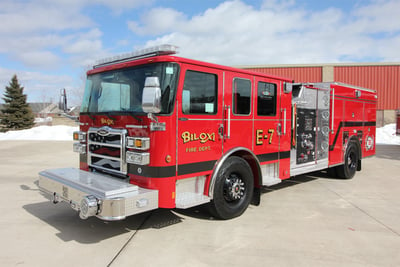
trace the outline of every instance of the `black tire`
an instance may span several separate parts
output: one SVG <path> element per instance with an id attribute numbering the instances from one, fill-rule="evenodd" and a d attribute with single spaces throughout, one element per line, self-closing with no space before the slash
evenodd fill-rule
<path id="1" fill-rule="evenodd" d="M 339 178 L 348 179 L 349 179 L 353 178 L 358 168 L 359 156 L 359 152 L 357 146 L 354 142 L 350 142 L 347 147 L 344 160 L 344 164 L 336 167 L 336 171 Z"/>
<path id="2" fill-rule="evenodd" d="M 213 199 L 210 204 L 210 209 L 214 216 L 220 219 L 231 219 L 240 216 L 247 208 L 252 198 L 254 183 L 252 172 L 248 163 L 240 157 L 232 156 L 225 161 L 218 173 L 214 188 Z"/>

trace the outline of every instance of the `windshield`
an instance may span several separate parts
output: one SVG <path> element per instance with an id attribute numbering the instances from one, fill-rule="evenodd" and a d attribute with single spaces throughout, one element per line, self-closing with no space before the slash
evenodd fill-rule
<path id="1" fill-rule="evenodd" d="M 87 77 L 86 86 L 83 101 L 81 108 L 81 113 L 125 112 L 142 113 L 142 94 L 146 77 L 158 77 L 160 82 L 160 86 L 162 94 L 161 105 L 161 114 L 168 114 L 172 112 L 174 106 L 174 102 L 178 72 L 178 65 L 174 63 L 158 63 L 152 64 L 94 74 Z"/>

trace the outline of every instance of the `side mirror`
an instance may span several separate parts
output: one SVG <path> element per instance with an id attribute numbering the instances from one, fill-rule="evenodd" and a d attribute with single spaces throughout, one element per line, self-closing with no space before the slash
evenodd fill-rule
<path id="1" fill-rule="evenodd" d="M 145 81 L 145 85 L 143 90 L 142 101 L 142 108 L 145 113 L 159 113 L 161 110 L 161 92 L 160 83 L 158 77 L 147 77 Z"/>
<path id="2" fill-rule="evenodd" d="M 285 82 L 284 85 L 284 93 L 291 93 L 293 89 L 293 85 L 294 84 Z"/>

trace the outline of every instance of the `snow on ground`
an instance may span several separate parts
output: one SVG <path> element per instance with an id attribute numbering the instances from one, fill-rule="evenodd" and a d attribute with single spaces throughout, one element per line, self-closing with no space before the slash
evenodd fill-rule
<path id="1" fill-rule="evenodd" d="M 76 125 L 76 127 L 60 125 L 58 126 L 40 126 L 25 130 L 13 131 L 9 131 L 5 133 L 0 133 L 0 141 L 5 140 L 51 140 L 60 141 L 69 140 L 73 140 L 72 136 L 74 131 L 78 131 L 79 129 Z"/>
<path id="2" fill-rule="evenodd" d="M 72 134 L 74 131 L 78 131 L 78 127 L 66 126 L 59 125 L 61 126 L 40 126 L 32 128 L 32 129 L 16 131 L 11 131 L 4 133 L 0 133 L 0 141 L 5 140 L 53 140 L 57 141 L 72 140 Z M 396 124 L 389 124 L 377 129 L 376 132 L 376 144 L 393 144 L 400 145 L 400 136 L 396 136 L 395 132 Z"/>
<path id="3" fill-rule="evenodd" d="M 376 143 L 379 144 L 393 144 L 400 145 L 400 135 L 396 135 L 396 124 L 392 123 L 394 124 L 388 124 L 380 128 L 377 128 L 376 131 Z"/>
<path id="4" fill-rule="evenodd" d="M 45 123 L 52 122 L 53 118 L 51 117 L 48 117 L 44 118 L 35 118 L 34 121 L 36 123 Z"/>

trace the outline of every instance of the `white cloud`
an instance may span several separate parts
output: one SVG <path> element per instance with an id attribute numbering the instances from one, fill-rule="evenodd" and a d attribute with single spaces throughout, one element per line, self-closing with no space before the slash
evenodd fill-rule
<path id="1" fill-rule="evenodd" d="M 369 4 L 357 7 L 351 11 L 334 8 L 315 11 L 298 8 L 293 0 L 283 1 L 270 0 L 263 2 L 262 6 L 258 9 L 241 1 L 236 0 L 225 2 L 198 15 L 191 17 L 186 17 L 178 11 L 171 9 L 154 9 L 143 15 L 139 21 L 130 21 L 128 25 L 133 32 L 158 37 L 147 42 L 146 46 L 164 43 L 174 44 L 180 46 L 180 55 L 223 64 L 238 65 L 251 64 L 294 63 L 313 63 L 366 60 L 391 60 L 400 58 L 399 44 L 400 20 L 393 21 L 388 27 L 389 20 L 394 20 L 400 7 L 400 1 L 390 1 L 376 0 Z M 163 25 L 162 14 L 168 14 L 168 20 Z M 390 33 L 392 36 L 384 36 Z M 388 14 L 393 16 L 389 18 Z"/>
<path id="2" fill-rule="evenodd" d="M 128 46 L 130 44 L 129 40 L 123 39 L 118 41 L 117 42 L 117 46 L 122 46 L 120 47 Z"/>
<path id="3" fill-rule="evenodd" d="M 113 1 L 107 0 L 93 0 L 95 1 L 90 0 L 86 0 L 87 5 L 97 3 L 105 6 L 111 9 L 117 14 L 127 9 L 131 9 L 136 8 L 140 6 L 149 5 L 153 3 L 155 1 L 151 0 L 145 0 L 147 1 L 139 0 L 111 0 Z M 77 0 L 75 1 L 79 1 L 81 0 Z"/>
<path id="4" fill-rule="evenodd" d="M 65 52 L 73 54 L 84 54 L 94 50 L 97 51 L 102 49 L 102 45 L 101 40 L 99 40 L 82 39 L 74 42 L 65 47 L 64 50 Z"/>
<path id="5" fill-rule="evenodd" d="M 95 28 L 86 32 L 82 32 L 73 36 L 71 36 L 71 40 L 67 43 L 63 45 L 63 52 L 69 54 L 69 61 L 72 65 L 86 68 L 92 65 L 97 59 L 105 57 L 110 55 L 104 48 L 101 39 L 103 33 L 99 29 Z"/>
<path id="6" fill-rule="evenodd" d="M 268 9 L 279 10 L 283 10 L 295 6 L 296 2 L 296 0 L 264 0 L 262 4 L 262 9 Z"/>
<path id="7" fill-rule="evenodd" d="M 26 52 L 22 52 L 16 56 L 19 60 L 24 62 L 27 66 L 34 67 L 40 66 L 39 67 L 47 66 L 47 69 L 51 69 L 52 66 L 57 66 L 60 62 L 60 58 L 56 55 L 53 53 L 49 51 L 28 51 Z"/>
<path id="8" fill-rule="evenodd" d="M 0 58 L 5 60 L 0 65 L 0 90 L 7 86 L 13 74 L 17 74 L 27 93 L 29 101 L 40 101 L 45 98 L 57 101 L 60 89 L 65 87 L 74 94 L 82 94 L 83 82 L 79 76 L 79 69 L 84 77 L 85 67 L 93 63 L 95 59 L 109 54 L 102 41 L 103 33 L 98 27 L 102 22 L 94 21 L 97 17 L 88 12 L 102 6 L 113 12 L 106 19 L 111 19 L 123 11 L 152 3 L 153 1 L 132 0 L 128 1 L 122 0 L 109 1 L 103 0 L 0 0 Z M 58 70 L 69 75 L 43 74 L 50 71 L 55 74 Z M 71 68 L 76 70 L 72 74 Z M 71 98 L 79 98 L 71 95 Z"/>
<path id="9" fill-rule="evenodd" d="M 116 13 L 128 9 L 143 5 L 143 1 L 134 0 L 130 1 L 118 0 L 114 1 L 96 0 L 29 0 L 25 1 L 17 0 L 4 0 L 0 2 L 0 29 L 0 53 L 7 54 L 8 58 L 15 59 L 27 66 L 46 69 L 54 68 L 60 65 L 60 57 L 70 57 L 70 62 L 79 66 L 85 65 L 93 61 L 93 57 L 97 57 L 106 54 L 103 47 L 102 39 L 102 31 L 98 29 L 96 23 L 87 15 L 83 13 L 83 8 L 88 7 L 94 8 L 97 5 L 107 6 Z"/>
<path id="10" fill-rule="evenodd" d="M 385 0 L 374 0 L 371 4 L 357 8 L 354 12 L 354 14 L 357 18 L 357 23 L 360 30 L 370 33 L 378 33 L 382 32 L 387 33 L 399 32 L 400 26 L 400 20 L 398 19 L 400 7 L 400 1 L 396 0 L 387 1 Z"/>
<path id="11" fill-rule="evenodd" d="M 102 46 L 100 38 L 82 37 L 82 34 L 68 34 L 64 35 L 60 34 L 25 34 L 20 36 L 1 36 L 0 41 L 2 44 L 0 47 L 0 53 L 7 54 L 9 58 L 21 62 L 28 67 L 33 67 L 47 70 L 62 67 L 61 61 L 66 61 L 61 57 L 67 54 L 76 55 L 74 54 L 82 55 L 85 51 L 88 53 L 94 53 L 102 50 Z"/>
<path id="12" fill-rule="evenodd" d="M 86 6 L 90 6 L 101 5 L 113 10 L 115 12 L 120 12 L 124 10 L 136 8 L 140 6 L 151 5 L 155 0 L 145 0 L 147 1 L 139 0 L 111 0 L 113 1 L 107 0 L 35 0 L 43 3 L 52 4 L 57 3 L 55 4 L 68 7 L 72 7 L 81 8 Z"/>
<path id="13" fill-rule="evenodd" d="M 63 50 L 67 53 L 74 54 L 85 54 L 89 53 L 98 52 L 102 50 L 102 43 L 100 39 L 102 35 L 102 33 L 100 30 L 96 28 L 97 29 L 93 29 L 88 32 L 81 33 L 74 36 L 73 40 L 64 46 Z"/>
<path id="14" fill-rule="evenodd" d="M 29 1 L 15 1 L 5 0 L 0 3 L 0 35 L 0 53 L 7 54 L 8 58 L 17 60 L 26 66 L 44 69 L 52 69 L 60 65 L 60 48 L 76 43 L 76 32 L 95 26 L 95 23 L 89 18 L 81 13 L 79 8 L 72 2 L 66 7 L 62 1 L 49 1 L 45 0 Z"/>
<path id="15" fill-rule="evenodd" d="M 29 34 L 33 32 L 38 32 L 46 30 L 55 30 L 57 31 L 69 29 L 77 29 L 90 26 L 94 24 L 90 18 L 79 13 L 76 9 L 71 7 L 67 8 L 60 8 L 60 6 L 56 4 L 43 5 L 33 1 L 28 2 L 12 1 L 6 0 L 0 4 L 0 21 L 3 21 L 0 25 L 0 33 L 5 34 L 17 35 L 20 34 Z"/>
<path id="16" fill-rule="evenodd" d="M 68 42 L 72 37 L 67 35 L 65 36 L 54 34 L 46 34 L 34 35 L 24 34 L 16 36 L 8 35 L 4 35 L 0 37 L 2 45 L 0 47 L 0 53 L 17 54 L 21 52 L 37 50 L 41 50 L 47 48 L 52 48 L 60 46 Z"/>
<path id="17" fill-rule="evenodd" d="M 24 88 L 24 94 L 28 94 L 28 101 L 39 101 L 46 102 L 51 100 L 56 101 L 58 100 L 60 89 L 63 88 L 59 86 L 70 86 L 75 84 L 74 79 L 67 75 L 54 75 L 44 74 L 39 72 L 27 71 L 23 71 L 1 68 L 0 66 L 0 75 L 1 95 L 3 95 L 6 86 L 8 86 L 11 79 L 14 74 L 16 74 L 18 78 L 19 82 Z"/>
<path id="18" fill-rule="evenodd" d="M 133 21 L 128 21 L 128 27 L 134 32 L 141 35 L 145 35 L 149 32 L 154 35 L 159 34 L 163 34 L 172 30 L 175 26 L 182 27 L 186 20 L 186 16 L 182 13 L 170 8 L 156 8 L 151 10 L 141 18 L 142 23 L 146 26 L 140 26 L 137 22 Z"/>

